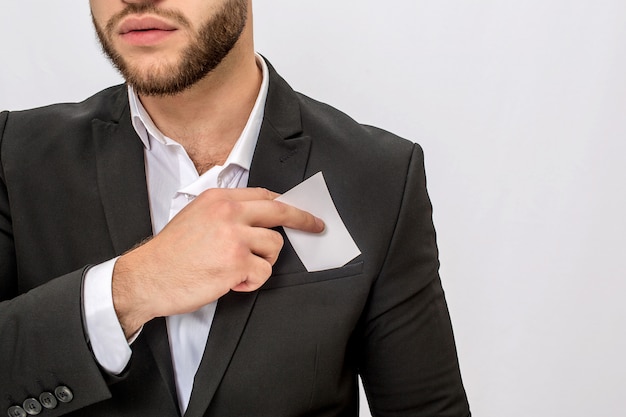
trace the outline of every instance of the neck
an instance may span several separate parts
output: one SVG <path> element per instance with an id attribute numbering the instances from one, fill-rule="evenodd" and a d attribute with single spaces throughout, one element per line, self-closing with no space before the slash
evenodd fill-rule
<path id="1" fill-rule="evenodd" d="M 233 49 L 217 68 L 192 87 L 174 96 L 140 96 L 143 105 L 156 125 L 163 134 L 177 141 L 184 147 L 200 174 L 215 165 L 220 165 L 224 163 L 244 128 L 256 100 L 262 80 L 262 71 L 257 65 L 252 43 L 245 48 L 243 44 Z"/>

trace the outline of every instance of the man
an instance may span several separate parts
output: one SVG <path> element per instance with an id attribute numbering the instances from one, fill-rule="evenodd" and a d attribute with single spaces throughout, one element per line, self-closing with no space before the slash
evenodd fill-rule
<path id="1" fill-rule="evenodd" d="M 439 278 L 436 246 L 420 147 L 376 128 L 361 126 L 332 108 L 295 93 L 253 48 L 251 0 L 90 0 L 93 19 L 102 47 L 128 83 L 108 89 L 79 104 L 60 105 L 0 115 L 0 300 L 0 408 L 12 416 L 38 415 L 47 416 L 340 416 L 358 414 L 357 374 L 362 376 L 373 416 L 469 416 L 469 411 L 459 372 L 451 327 Z M 322 171 L 336 207 L 362 254 L 342 267 L 308 273 L 280 226 L 315 234 L 325 230 L 324 220 L 274 199 L 316 173 Z"/>

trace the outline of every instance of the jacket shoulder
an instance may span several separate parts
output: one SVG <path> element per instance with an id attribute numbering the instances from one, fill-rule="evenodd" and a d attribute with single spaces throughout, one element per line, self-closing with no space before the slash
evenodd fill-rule
<path id="1" fill-rule="evenodd" d="M 361 124 L 345 113 L 325 103 L 313 99 L 300 93 L 296 93 L 300 102 L 303 131 L 313 137 L 315 141 L 323 143 L 328 141 L 327 145 L 339 146 L 350 154 L 357 155 L 369 155 L 378 159 L 386 159 L 401 156 L 407 157 L 417 148 L 421 150 L 420 145 L 381 128 L 365 124 Z"/>
<path id="2" fill-rule="evenodd" d="M 30 138 L 38 138 L 42 134 L 49 138 L 59 134 L 67 135 L 69 131 L 90 128 L 93 119 L 109 120 L 119 119 L 128 102 L 127 97 L 127 91 L 124 85 L 117 85 L 101 91 L 81 102 L 75 103 L 60 103 L 27 110 L 4 112 L 0 118 L 0 136 L 4 144 L 8 140 L 14 139 L 21 142 Z"/>

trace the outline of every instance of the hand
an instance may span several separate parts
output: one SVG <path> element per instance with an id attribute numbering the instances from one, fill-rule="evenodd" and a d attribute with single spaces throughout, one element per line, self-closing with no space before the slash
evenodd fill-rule
<path id="1" fill-rule="evenodd" d="M 321 220 L 306 212 L 274 200 L 279 195 L 264 189 L 245 188 L 241 189 L 212 189 L 204 192 L 172 219 L 160 233 L 150 240 L 119 258 L 114 268 L 112 285 L 114 306 L 121 324 L 127 336 L 132 335 L 145 323 L 155 317 L 166 316 L 191 312 L 221 297 L 229 291 L 254 291 L 264 284 L 271 274 L 272 268 L 284 243 L 281 234 L 269 228 L 280 226 L 316 233 L 323 231 L 324 225 Z"/>

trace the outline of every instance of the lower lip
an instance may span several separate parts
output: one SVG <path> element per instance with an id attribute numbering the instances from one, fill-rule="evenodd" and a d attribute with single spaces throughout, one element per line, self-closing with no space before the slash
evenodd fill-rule
<path id="1" fill-rule="evenodd" d="M 163 41 L 173 35 L 175 31 L 173 30 L 169 31 L 165 30 L 148 30 L 146 31 L 132 31 L 121 35 L 122 39 L 126 42 L 132 45 L 137 46 L 148 46 L 155 45 Z"/>

